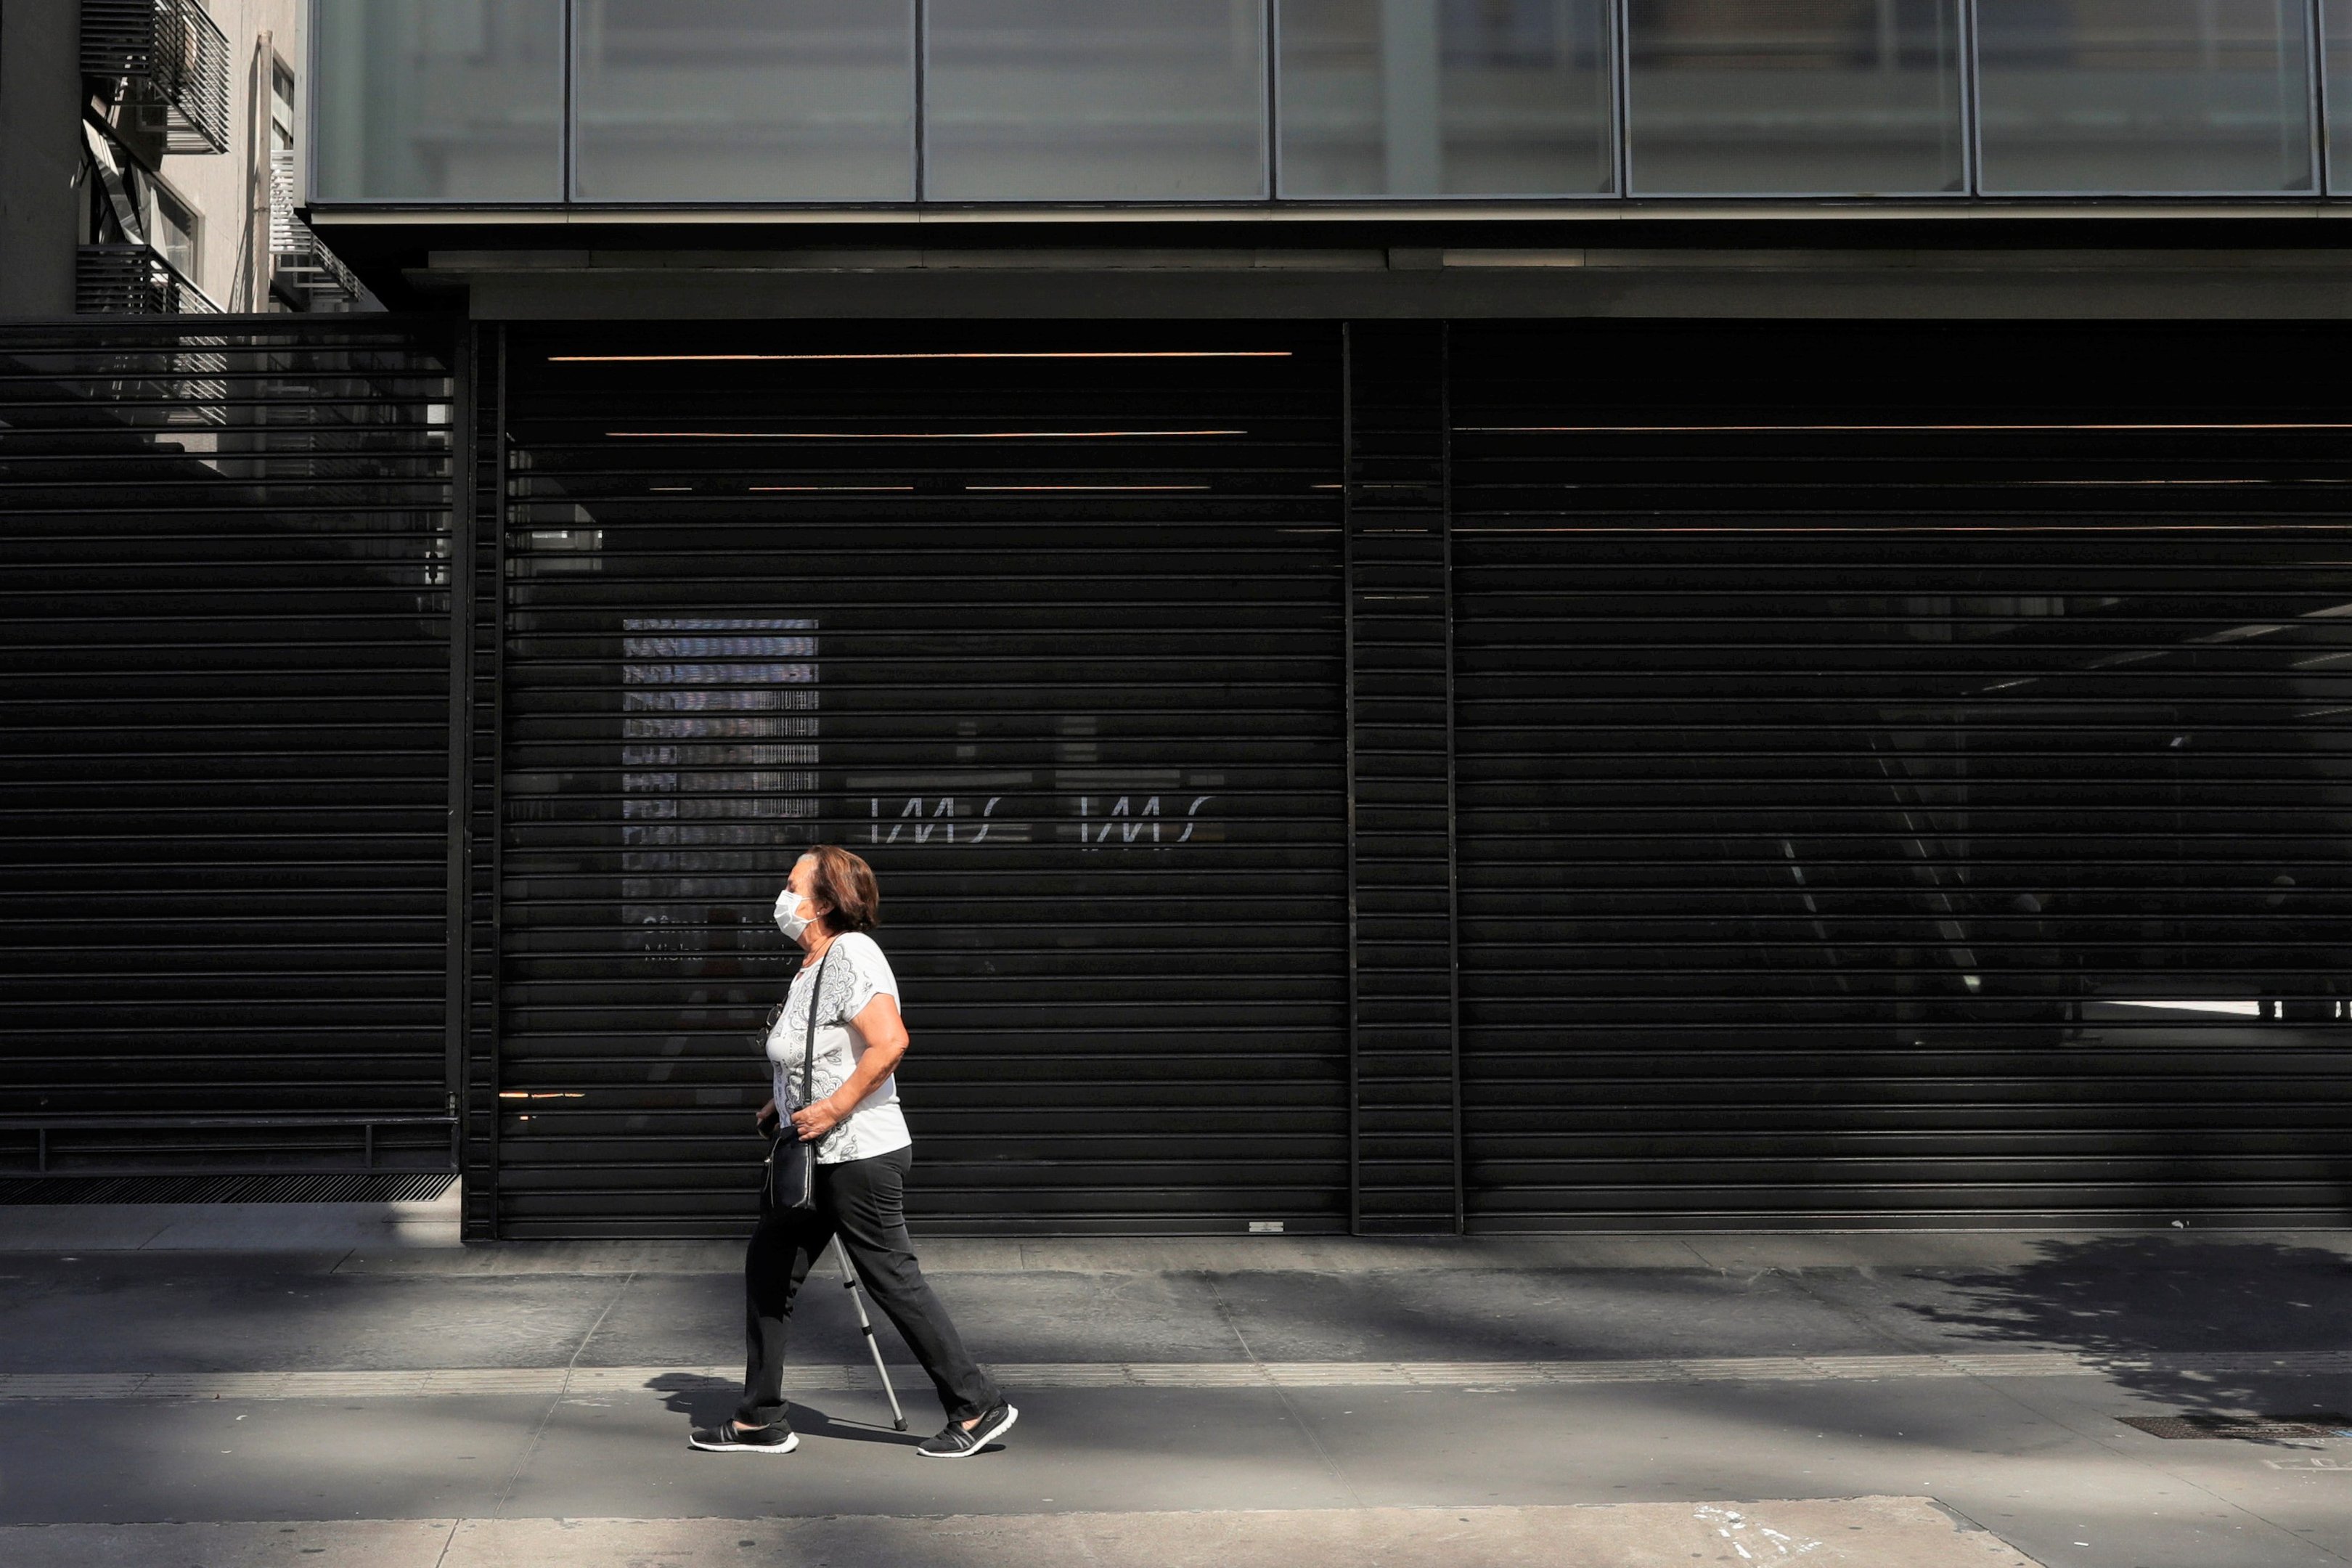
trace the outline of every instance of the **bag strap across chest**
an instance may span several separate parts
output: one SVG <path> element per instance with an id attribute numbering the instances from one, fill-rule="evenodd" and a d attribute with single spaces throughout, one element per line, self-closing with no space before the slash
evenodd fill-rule
<path id="1" fill-rule="evenodd" d="M 822 987 L 825 971 L 833 953 L 829 944 L 824 956 L 821 959 L 812 984 L 805 1020 L 803 1057 L 799 1106 L 804 1108 L 813 1103 L 814 1041 L 817 1010 L 822 999 Z"/>

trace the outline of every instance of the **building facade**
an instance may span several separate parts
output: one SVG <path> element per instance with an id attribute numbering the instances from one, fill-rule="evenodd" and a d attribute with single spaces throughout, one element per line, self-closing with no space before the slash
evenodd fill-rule
<path id="1" fill-rule="evenodd" d="M 2352 0 L 315 0 L 292 129 L 307 223 L 387 314 L 9 328 L 16 509 L 27 668 L 16 851 L 62 938 L 24 949 L 1 1141 L 30 1191 L 136 1174 L 388 1183 L 458 1173 L 476 1237 L 727 1233 L 750 1212 L 757 1026 L 789 967 L 765 909 L 803 846 L 840 841 L 875 862 L 917 1047 L 903 1074 L 921 1158 L 911 1201 L 935 1230 L 1142 1233 L 2339 1223 L 2352 1205 L 2352 460 L 2333 353 L 2351 340 Z"/>
<path id="2" fill-rule="evenodd" d="M 0 315 L 167 314 L 377 309 L 376 301 L 299 216 L 308 13 L 301 0 L 56 0 L 0 9 Z"/>

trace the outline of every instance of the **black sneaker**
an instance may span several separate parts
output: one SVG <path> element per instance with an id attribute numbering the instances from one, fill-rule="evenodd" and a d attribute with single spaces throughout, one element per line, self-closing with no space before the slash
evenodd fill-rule
<path id="1" fill-rule="evenodd" d="M 697 1449 L 713 1452 L 784 1454 L 797 1447 L 797 1435 L 782 1423 L 749 1430 L 739 1429 L 730 1419 L 711 1429 L 697 1429 L 689 1436 L 689 1446 Z"/>
<path id="2" fill-rule="evenodd" d="M 917 1447 L 918 1457 L 951 1458 L 970 1457 L 1010 1429 L 1018 1417 L 1018 1410 L 1001 1401 L 987 1411 L 969 1431 L 961 1423 L 952 1421 L 938 1435 Z"/>

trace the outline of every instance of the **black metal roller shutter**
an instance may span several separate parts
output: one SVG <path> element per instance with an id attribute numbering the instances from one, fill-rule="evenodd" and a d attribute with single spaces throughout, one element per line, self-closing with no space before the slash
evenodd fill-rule
<path id="1" fill-rule="evenodd" d="M 289 1173 L 452 1172 L 447 1013 L 452 378 L 446 351 L 420 346 L 413 323 L 245 319 L 0 326 L 0 653 L 9 745 L 0 762 L 0 843 L 8 889 L 0 1040 L 0 1172 L 35 1179 L 0 1186 L 9 1199 L 384 1196 L 416 1189 L 416 1181 L 264 1182 Z"/>
<path id="2" fill-rule="evenodd" d="M 1682 1226 L 2341 1222 L 2352 1177 L 2352 566 L 2347 424 L 2290 378 L 2333 350 L 2268 330 L 1722 326 L 1457 333 L 1454 397 L 1465 1096 L 1472 1223 L 1486 1229 Z"/>
<path id="3" fill-rule="evenodd" d="M 751 1036 L 789 973 L 769 905 L 803 846 L 837 840 L 872 859 L 915 1047 L 899 1077 L 919 1154 L 910 1207 L 935 1228 L 1236 1232 L 1254 1220 L 1328 1231 L 1346 1226 L 1344 761 L 1336 333 L 802 329 L 516 333 L 509 351 L 498 1230 L 507 1236 L 736 1233 L 751 1211 L 764 1068 Z"/>

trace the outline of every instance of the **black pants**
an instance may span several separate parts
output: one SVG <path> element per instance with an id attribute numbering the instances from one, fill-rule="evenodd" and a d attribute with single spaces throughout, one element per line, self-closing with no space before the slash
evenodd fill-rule
<path id="1" fill-rule="evenodd" d="M 749 1245 L 745 1265 L 748 1342 L 745 1394 L 737 1418 L 748 1425 L 769 1425 L 782 1416 L 785 1406 L 782 1383 L 793 1306 L 814 1263 L 838 1233 L 869 1298 L 898 1331 L 932 1380 L 950 1421 L 964 1421 L 985 1413 L 1001 1396 L 992 1379 L 974 1363 L 917 1264 L 903 1215 L 903 1187 L 912 1152 L 904 1148 L 888 1153 L 815 1167 L 815 1210 L 775 1210 L 763 1200 L 760 1221 Z"/>

